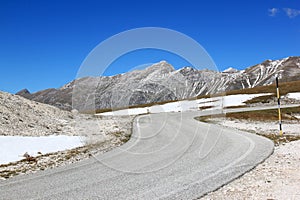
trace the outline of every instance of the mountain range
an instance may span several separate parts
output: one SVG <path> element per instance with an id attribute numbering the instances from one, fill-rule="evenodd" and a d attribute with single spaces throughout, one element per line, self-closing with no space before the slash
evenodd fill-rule
<path id="1" fill-rule="evenodd" d="M 112 108 L 116 108 L 174 100 L 179 100 L 203 95 L 207 95 L 234 90 L 257 87 L 274 83 L 275 77 L 278 74 L 282 82 L 286 82 L 300 80 L 300 57 L 289 57 L 278 60 L 267 60 L 254 66 L 249 67 L 244 70 L 238 70 L 230 68 L 222 72 L 204 69 L 200 70 L 190 67 L 186 67 L 176 70 L 169 63 L 162 61 L 142 70 L 137 70 L 113 76 L 86 77 L 75 80 L 57 89 L 53 88 L 31 93 L 26 89 L 20 91 L 16 94 L 31 100 L 48 104 L 67 110 L 76 109 L 80 111 L 87 111 Z"/>

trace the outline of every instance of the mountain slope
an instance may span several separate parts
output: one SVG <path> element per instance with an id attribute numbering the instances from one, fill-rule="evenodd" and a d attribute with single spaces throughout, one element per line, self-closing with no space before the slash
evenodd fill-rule
<path id="1" fill-rule="evenodd" d="M 281 75 L 281 81 L 287 82 L 289 81 L 300 80 L 300 57 L 289 57 L 284 59 L 271 61 L 267 60 L 260 64 L 253 66 L 241 71 L 235 70 L 229 70 L 222 72 L 207 70 L 197 70 L 190 67 L 186 67 L 176 70 L 169 64 L 164 61 L 153 65 L 143 70 L 138 70 L 119 75 L 108 77 L 89 77 L 83 78 L 73 81 L 58 89 L 48 89 L 31 94 L 25 90 L 19 92 L 18 94 L 32 100 L 53 105 L 63 109 L 71 110 L 72 107 L 81 111 L 99 109 L 124 107 L 128 106 L 181 99 L 239 89 L 251 88 L 259 86 L 268 85 L 274 82 L 276 73 Z"/>
<path id="2" fill-rule="evenodd" d="M 0 91 L 0 135 L 10 135 L 33 136 L 40 136 L 58 134 L 72 134 L 71 126 L 65 126 L 73 117 L 72 113 L 65 111 L 59 109 L 53 106 L 43 104 L 26 99 L 17 95 L 14 95 Z"/>

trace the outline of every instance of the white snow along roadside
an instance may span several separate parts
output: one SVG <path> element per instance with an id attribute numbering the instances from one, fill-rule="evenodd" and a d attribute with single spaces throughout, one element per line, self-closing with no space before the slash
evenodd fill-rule
<path id="1" fill-rule="evenodd" d="M 43 154 L 60 151 L 74 148 L 79 147 L 84 145 L 84 138 L 79 136 L 68 136 L 60 135 L 54 136 L 55 135 L 51 136 L 32 137 L 12 136 L 0 136 L 0 144 L 1 148 L 0 155 L 0 164 L 6 164 L 23 159 L 25 157 L 21 157 L 27 152 L 30 156 L 37 156 L 39 151 Z"/>

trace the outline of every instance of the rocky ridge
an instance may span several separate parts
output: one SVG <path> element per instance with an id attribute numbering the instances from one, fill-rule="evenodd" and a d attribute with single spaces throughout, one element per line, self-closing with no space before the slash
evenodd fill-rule
<path id="1" fill-rule="evenodd" d="M 32 100 L 53 105 L 63 109 L 70 110 L 74 108 L 81 111 L 90 111 L 102 109 L 126 107 L 136 105 L 160 102 L 165 101 L 185 99 L 201 95 L 207 95 L 227 91 L 239 89 L 250 88 L 274 83 L 275 75 L 279 74 L 282 81 L 287 82 L 289 81 L 300 80 L 300 57 L 289 57 L 279 60 L 267 60 L 260 64 L 253 66 L 241 71 L 233 69 L 227 70 L 220 72 L 209 70 L 198 70 L 191 67 L 186 67 L 176 70 L 171 65 L 164 61 L 153 65 L 143 70 L 137 70 L 123 74 L 109 77 L 102 76 L 98 77 L 86 77 L 75 80 L 58 89 L 48 89 L 31 94 L 24 90 L 18 94 Z"/>
<path id="2" fill-rule="evenodd" d="M 13 95 L 5 92 L 0 92 L 0 122 L 1 126 L 0 131 L 0 135 L 6 135 L 35 136 L 41 136 L 57 134 L 62 134 L 69 135 L 73 134 L 73 132 L 68 124 L 70 124 L 70 122 L 74 117 L 72 113 L 67 111 L 64 111 L 56 107 L 40 103 L 26 99 L 17 95 Z"/>

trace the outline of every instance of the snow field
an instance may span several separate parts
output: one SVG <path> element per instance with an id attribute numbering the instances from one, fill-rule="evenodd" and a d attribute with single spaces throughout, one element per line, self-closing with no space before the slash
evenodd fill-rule
<path id="1" fill-rule="evenodd" d="M 196 111 L 202 108 L 213 109 L 219 109 L 232 106 L 240 106 L 245 105 L 244 101 L 250 100 L 256 97 L 270 95 L 270 93 L 263 93 L 259 94 L 245 94 L 231 95 L 218 97 L 206 98 L 194 100 L 187 100 L 168 103 L 161 105 L 155 105 L 150 107 L 138 108 L 126 109 L 109 112 L 105 112 L 96 115 L 108 116 L 113 115 L 121 116 L 124 115 L 136 115 L 150 113 L 174 112 Z"/>

